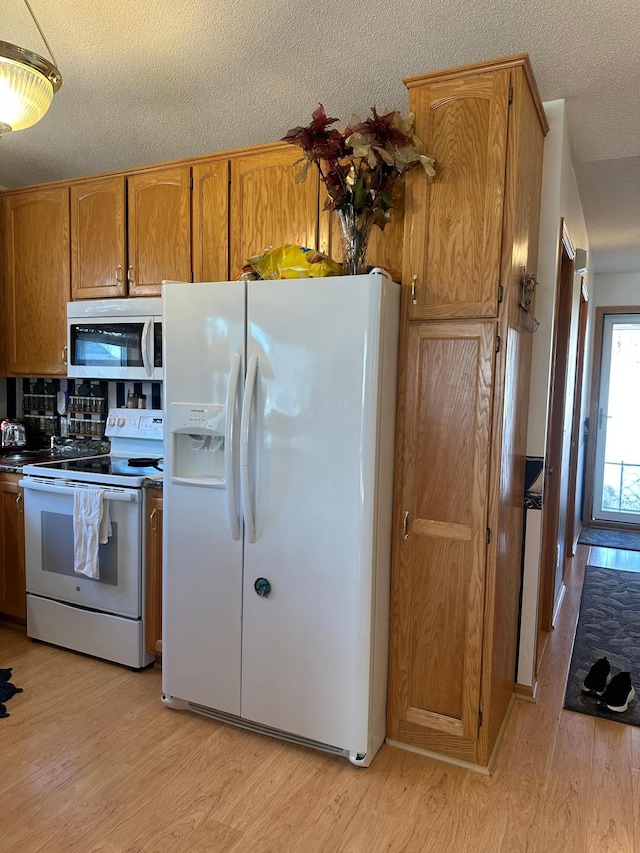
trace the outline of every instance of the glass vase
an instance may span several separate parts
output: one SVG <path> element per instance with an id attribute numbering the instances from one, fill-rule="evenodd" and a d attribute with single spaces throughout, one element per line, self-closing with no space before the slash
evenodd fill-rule
<path id="1" fill-rule="evenodd" d="M 345 275 L 358 275 L 366 273 L 366 254 L 371 227 L 373 223 L 373 212 L 368 209 L 357 211 L 352 207 L 344 209 L 337 209 L 336 213 L 341 230 L 343 250 L 343 269 Z"/>

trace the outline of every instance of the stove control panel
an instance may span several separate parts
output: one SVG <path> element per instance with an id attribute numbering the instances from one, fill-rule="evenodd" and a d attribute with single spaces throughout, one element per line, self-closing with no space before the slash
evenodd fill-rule
<path id="1" fill-rule="evenodd" d="M 108 414 L 105 431 L 106 436 L 111 438 L 116 437 L 139 438 L 162 439 L 164 418 L 162 410 L 145 409 L 139 410 L 128 408 L 111 408 Z"/>

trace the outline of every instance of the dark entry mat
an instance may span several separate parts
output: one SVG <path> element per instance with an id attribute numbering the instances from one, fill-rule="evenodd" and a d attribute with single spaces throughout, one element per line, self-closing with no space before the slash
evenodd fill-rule
<path id="1" fill-rule="evenodd" d="M 616 548 L 626 550 L 635 550 L 640 551 L 640 534 L 632 531 L 607 529 L 591 527 L 583 527 L 578 540 L 578 544 L 588 544 L 603 547 Z"/>
<path id="2" fill-rule="evenodd" d="M 588 566 L 586 570 L 578 621 L 567 682 L 564 705 L 565 709 L 633 725 L 640 726 L 640 692 L 639 688 L 640 664 L 640 573 Z M 599 706 L 597 698 L 582 693 L 579 686 L 595 661 L 602 657 L 607 657 L 611 665 L 611 674 L 629 670 L 632 682 L 638 693 L 624 713 L 611 712 Z"/>
<path id="3" fill-rule="evenodd" d="M 15 695 L 15 694 L 23 692 L 22 688 L 17 687 L 9 681 L 12 672 L 12 668 L 4 668 L 0 670 L 0 718 L 9 717 L 4 703 Z"/>

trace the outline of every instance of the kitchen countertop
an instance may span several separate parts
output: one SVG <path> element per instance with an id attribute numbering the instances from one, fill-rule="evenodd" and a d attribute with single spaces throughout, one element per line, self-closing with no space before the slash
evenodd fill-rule
<path id="1" fill-rule="evenodd" d="M 109 452 L 109 441 L 62 441 L 51 448 L 32 449 L 28 448 L 19 448 L 0 450 L 0 473 L 9 473 L 22 474 L 23 467 L 28 464 L 35 464 L 57 460 L 81 458 L 85 456 L 93 456 Z M 148 478 L 143 483 L 143 488 L 163 490 L 163 478 Z"/>
<path id="2" fill-rule="evenodd" d="M 21 474 L 25 462 L 18 463 L 16 462 L 10 462 L 4 461 L 0 458 L 0 473 L 12 473 Z"/>
<path id="3" fill-rule="evenodd" d="M 108 453 L 109 447 L 108 443 L 99 441 L 81 442 L 69 442 L 58 444 L 53 448 L 17 448 L 0 450 L 0 473 L 14 473 L 21 474 L 24 466 L 30 464 L 37 464 L 56 460 L 80 458 L 87 456 L 93 456 L 103 453 Z"/>
<path id="4" fill-rule="evenodd" d="M 28 464 L 33 464 L 67 458 L 78 458 L 84 455 L 89 456 L 96 455 L 95 451 L 82 454 L 77 453 L 51 454 L 43 451 L 42 455 L 30 454 L 27 458 L 15 459 L 4 457 L 0 453 L 0 473 L 9 473 L 22 474 L 23 467 Z M 163 491 L 163 482 L 162 478 L 156 479 L 144 479 L 143 488 Z"/>

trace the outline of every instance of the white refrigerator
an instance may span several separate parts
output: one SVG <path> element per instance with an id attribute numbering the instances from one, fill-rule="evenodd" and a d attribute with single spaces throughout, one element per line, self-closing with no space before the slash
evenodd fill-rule
<path id="1" fill-rule="evenodd" d="M 163 701 L 171 707 L 191 710 L 272 735 L 347 756 L 354 764 L 368 766 L 385 736 L 393 464 L 400 287 L 382 270 L 359 276 L 293 280 L 205 283 L 163 282 L 163 347 L 165 415 L 163 559 Z"/>

